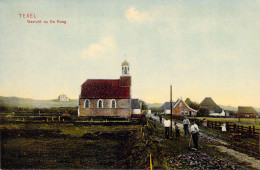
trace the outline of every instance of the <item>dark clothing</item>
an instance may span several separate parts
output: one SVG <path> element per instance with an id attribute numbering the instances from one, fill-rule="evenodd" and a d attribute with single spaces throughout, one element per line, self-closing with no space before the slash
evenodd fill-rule
<path id="1" fill-rule="evenodd" d="M 175 129 L 176 139 L 178 139 L 180 138 L 180 130 L 178 128 L 176 131 Z"/>
<path id="2" fill-rule="evenodd" d="M 196 133 L 192 134 L 193 144 L 194 142 L 194 148 L 198 149 L 198 143 L 199 133 Z"/>
<path id="3" fill-rule="evenodd" d="M 186 136 L 187 134 L 190 135 L 188 128 L 188 124 L 184 124 L 184 131 Z"/>
<path id="4" fill-rule="evenodd" d="M 165 138 L 168 139 L 169 139 L 169 134 L 170 128 L 169 127 L 165 127 Z"/>
<path id="5" fill-rule="evenodd" d="M 180 135 L 180 131 L 178 126 L 176 124 L 175 126 L 175 131 L 176 139 L 179 139 Z"/>

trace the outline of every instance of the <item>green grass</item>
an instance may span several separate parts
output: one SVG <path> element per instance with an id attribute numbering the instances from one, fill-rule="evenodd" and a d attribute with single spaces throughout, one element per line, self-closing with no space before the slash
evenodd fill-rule
<path id="1" fill-rule="evenodd" d="M 258 124 L 260 123 L 260 119 L 250 118 L 240 118 L 240 120 L 239 122 L 239 118 L 221 118 L 205 117 L 196 117 L 196 119 L 198 119 L 203 120 L 204 118 L 210 121 L 214 121 L 229 122 L 235 123 L 248 124 Z"/>

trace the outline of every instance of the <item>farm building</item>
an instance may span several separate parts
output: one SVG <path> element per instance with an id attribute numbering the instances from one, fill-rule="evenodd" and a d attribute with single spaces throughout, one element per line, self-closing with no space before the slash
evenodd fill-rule
<path id="1" fill-rule="evenodd" d="M 173 115 L 180 116 L 185 116 L 183 115 L 190 116 L 197 116 L 197 110 L 195 110 L 189 107 L 182 99 L 178 99 L 176 102 L 172 102 L 172 111 Z M 170 108 L 171 108 L 170 102 L 165 102 L 162 106 L 162 107 L 164 114 L 170 114 L 171 110 Z"/>
<path id="2" fill-rule="evenodd" d="M 138 99 L 133 99 L 132 98 L 131 103 L 132 114 L 142 114 L 142 108 L 141 110 L 142 105 L 141 107 L 142 104 L 140 100 Z"/>
<path id="3" fill-rule="evenodd" d="M 58 96 L 58 101 L 64 102 L 68 102 L 69 100 L 69 98 L 65 95 L 67 94 L 62 93 L 62 94 Z"/>
<path id="4" fill-rule="evenodd" d="M 200 108 L 206 109 L 208 110 L 210 114 L 216 113 L 220 113 L 218 114 L 222 113 L 222 108 L 221 108 L 215 103 L 211 97 L 206 97 L 199 105 Z"/>
<path id="5" fill-rule="evenodd" d="M 131 116 L 131 77 L 129 73 L 129 67 L 130 67 L 129 63 L 125 60 L 121 65 L 122 69 L 122 74 L 119 79 L 89 79 L 84 82 L 81 86 L 81 93 L 79 98 L 78 116 L 111 116 L 127 118 Z"/>
<path id="6" fill-rule="evenodd" d="M 131 109 L 132 117 L 143 117 L 145 112 L 150 113 L 151 113 L 151 110 L 148 110 L 148 104 L 147 106 L 146 102 L 143 101 L 138 99 L 131 99 Z"/>
<path id="7" fill-rule="evenodd" d="M 250 107 L 238 106 L 238 117 L 241 118 L 256 118 L 257 114 L 256 110 L 252 107 Z"/>

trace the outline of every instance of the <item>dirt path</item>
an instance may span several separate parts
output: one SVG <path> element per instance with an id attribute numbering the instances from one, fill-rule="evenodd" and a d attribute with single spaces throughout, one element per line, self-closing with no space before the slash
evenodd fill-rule
<path id="1" fill-rule="evenodd" d="M 230 144 L 218 138 L 213 134 L 211 134 L 207 133 L 202 130 L 200 130 L 200 140 L 202 140 L 212 143 L 210 144 L 214 144 L 214 147 L 216 147 L 222 152 L 224 152 L 234 157 L 240 161 L 243 162 L 249 163 L 254 168 L 260 169 L 260 161 L 253 157 L 249 157 L 248 155 L 234 150 L 229 148 L 229 146 Z M 159 122 L 160 122 L 159 117 L 152 114 L 147 117 L 150 117 Z M 178 127 L 179 127 L 181 132 L 183 132 L 183 126 L 181 123 L 177 123 Z"/>

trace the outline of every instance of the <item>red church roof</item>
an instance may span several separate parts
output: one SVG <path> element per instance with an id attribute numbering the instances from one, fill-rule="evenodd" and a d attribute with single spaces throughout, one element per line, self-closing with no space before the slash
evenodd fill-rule
<path id="1" fill-rule="evenodd" d="M 129 99 L 130 97 L 130 87 L 124 86 L 125 87 L 120 86 L 120 79 L 111 80 L 97 79 L 89 79 L 82 84 L 81 89 L 81 97 L 79 98 L 86 98 L 91 99 L 95 98 L 102 99 L 125 99 L 125 98 Z"/>

